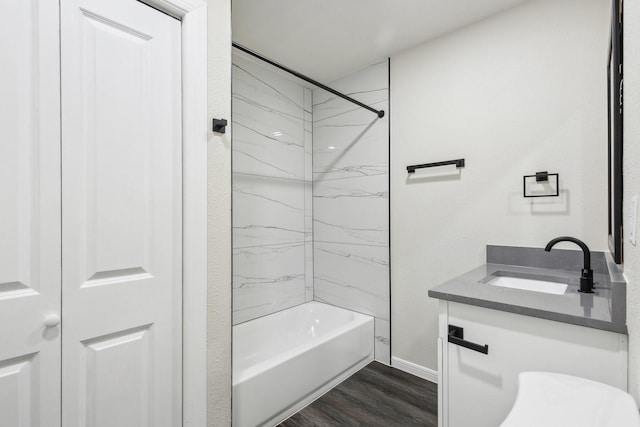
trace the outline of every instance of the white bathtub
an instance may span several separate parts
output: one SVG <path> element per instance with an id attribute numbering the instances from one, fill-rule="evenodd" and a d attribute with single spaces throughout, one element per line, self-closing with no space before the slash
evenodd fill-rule
<path id="1" fill-rule="evenodd" d="M 233 327 L 233 427 L 272 426 L 285 419 L 324 393 L 373 359 L 374 339 L 374 321 L 373 317 L 316 302 L 311 302 L 238 325 Z"/>

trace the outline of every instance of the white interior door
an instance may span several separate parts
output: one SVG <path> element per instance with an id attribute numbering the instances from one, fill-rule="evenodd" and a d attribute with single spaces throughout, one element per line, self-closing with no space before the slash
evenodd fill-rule
<path id="1" fill-rule="evenodd" d="M 0 51 L 4 62 L 0 70 L 0 128 L 2 132 L 0 143 L 0 426 L 60 426 L 60 279 L 60 176 L 59 17 L 58 2 L 46 0 L 4 0 L 0 17 Z M 49 326 L 45 326 L 45 318 L 50 315 Z"/>
<path id="2" fill-rule="evenodd" d="M 182 211 L 181 128 L 181 22 L 135 0 L 61 0 L 62 74 L 62 263 L 63 268 L 62 395 L 63 426 L 177 426 L 181 424 Z"/>

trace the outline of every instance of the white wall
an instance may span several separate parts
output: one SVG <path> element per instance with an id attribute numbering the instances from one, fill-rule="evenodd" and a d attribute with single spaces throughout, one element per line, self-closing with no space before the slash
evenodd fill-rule
<path id="1" fill-rule="evenodd" d="M 632 196 L 640 194 L 640 51 L 640 1 L 625 1 L 624 8 L 624 114 L 623 120 L 624 130 L 624 144 L 623 148 L 624 156 L 624 206 L 623 227 L 625 231 L 624 252 L 624 272 L 627 279 L 627 321 L 629 333 L 629 391 L 640 405 L 640 240 L 635 246 L 630 244 L 626 237 L 631 224 L 629 217 L 629 202 Z"/>
<path id="2" fill-rule="evenodd" d="M 540 0 L 531 2 L 391 58 L 391 244 L 393 356 L 432 369 L 437 369 L 437 301 L 427 297 L 427 290 L 485 262 L 485 244 L 543 247 L 553 236 L 570 235 L 583 239 L 594 251 L 607 249 L 607 148 L 606 71 L 608 38 L 609 2 L 605 0 Z M 522 177 L 543 170 L 560 173 L 561 198 L 525 199 L 522 195 Z M 409 179 L 405 169 L 406 165 L 465 157 L 467 165 L 462 171 L 428 177 L 431 172 L 418 172 Z"/>
<path id="3" fill-rule="evenodd" d="M 231 160 L 231 130 L 228 126 L 226 135 L 209 133 L 208 174 L 208 282 L 208 347 L 207 351 L 208 363 L 208 427 L 231 425 Z M 231 0 L 208 0 L 208 99 L 209 125 L 213 117 L 231 120 Z"/>

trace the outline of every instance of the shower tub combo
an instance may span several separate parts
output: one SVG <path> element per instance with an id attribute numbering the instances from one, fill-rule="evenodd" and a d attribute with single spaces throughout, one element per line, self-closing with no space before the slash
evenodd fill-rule
<path id="1" fill-rule="evenodd" d="M 238 427 L 271 426 L 284 420 L 316 399 L 349 376 L 373 360 L 374 342 L 374 317 L 316 302 L 311 302 L 240 324 L 233 327 L 233 425 Z"/>

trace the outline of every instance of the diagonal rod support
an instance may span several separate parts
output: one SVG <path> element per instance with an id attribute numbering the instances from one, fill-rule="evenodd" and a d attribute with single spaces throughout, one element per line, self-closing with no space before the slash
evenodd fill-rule
<path id="1" fill-rule="evenodd" d="M 254 57 L 286 72 L 293 75 L 298 78 L 310 83 L 350 102 L 355 104 L 376 114 L 380 118 L 384 117 L 385 113 L 384 110 L 377 110 L 361 102 L 323 84 L 309 77 L 287 67 L 268 58 L 237 43 L 233 42 L 232 46 Z"/>

